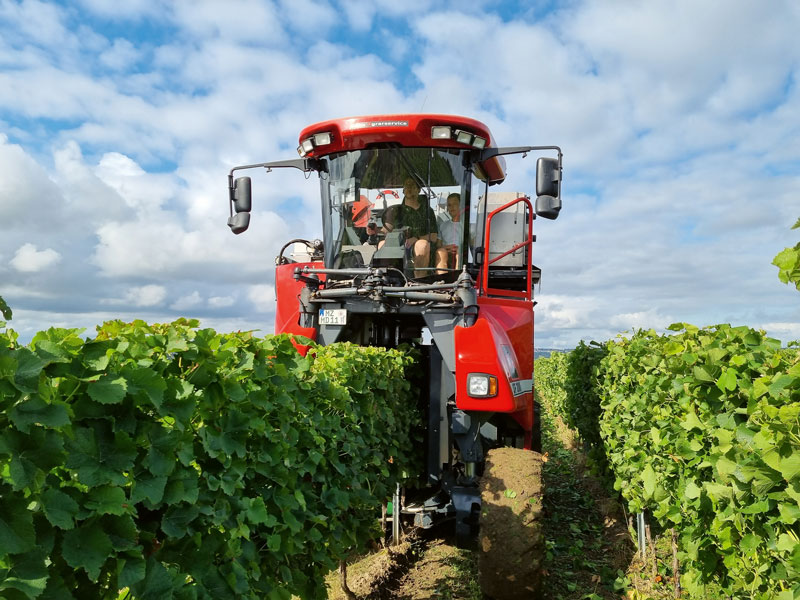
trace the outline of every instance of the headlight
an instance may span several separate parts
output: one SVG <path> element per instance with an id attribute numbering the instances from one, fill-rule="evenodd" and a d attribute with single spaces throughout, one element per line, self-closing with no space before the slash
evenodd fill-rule
<path id="1" fill-rule="evenodd" d="M 451 126 L 433 126 L 431 136 L 434 139 L 450 139 L 451 135 Z"/>
<path id="2" fill-rule="evenodd" d="M 324 132 L 322 133 L 318 133 L 313 136 L 313 141 L 315 146 L 327 145 L 331 143 L 331 132 Z"/>
<path id="3" fill-rule="evenodd" d="M 473 134 L 467 131 L 461 130 L 455 130 L 455 137 L 457 142 L 465 144 L 472 144 Z"/>
<path id="4" fill-rule="evenodd" d="M 468 375 L 467 384 L 467 391 L 469 396 L 480 398 L 485 398 L 492 397 L 497 395 L 498 385 L 497 377 L 491 375 L 479 373 L 472 373 Z"/>

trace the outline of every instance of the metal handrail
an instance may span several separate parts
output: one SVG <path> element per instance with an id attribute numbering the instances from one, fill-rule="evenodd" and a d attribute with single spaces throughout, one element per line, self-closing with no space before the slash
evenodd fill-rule
<path id="1" fill-rule="evenodd" d="M 521 248 L 532 246 L 533 240 L 533 207 L 528 197 L 519 197 L 492 211 L 487 217 L 484 244 L 484 254 L 487 258 L 482 269 L 480 289 L 482 293 L 511 297 L 519 297 L 529 301 L 532 299 L 532 252 L 528 251 L 527 264 L 527 277 L 526 290 L 522 292 L 493 288 L 489 288 L 489 266 L 504 257 Z M 518 244 L 494 259 L 488 260 L 491 236 L 491 222 L 494 216 L 519 203 L 525 203 L 528 210 L 528 232 L 526 240 Z"/>

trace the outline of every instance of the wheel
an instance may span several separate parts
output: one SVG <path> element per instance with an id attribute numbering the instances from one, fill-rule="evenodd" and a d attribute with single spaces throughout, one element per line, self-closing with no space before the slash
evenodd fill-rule
<path id="1" fill-rule="evenodd" d="M 483 594 L 495 600 L 513 600 L 537 598 L 539 594 L 544 547 L 540 519 L 542 508 L 542 462 L 540 453 L 514 448 L 498 448 L 488 451 L 485 470 L 480 482 L 481 498 L 481 512 L 479 524 L 479 578 Z"/>

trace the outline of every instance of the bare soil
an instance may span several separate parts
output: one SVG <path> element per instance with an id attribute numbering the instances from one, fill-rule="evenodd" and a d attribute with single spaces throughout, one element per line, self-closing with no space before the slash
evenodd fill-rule
<path id="1" fill-rule="evenodd" d="M 467 551 L 459 549 L 443 540 L 434 540 L 427 546 L 421 559 L 415 563 L 402 579 L 394 597 L 404 600 L 422 600 L 448 598 L 466 600 L 474 597 L 479 593 L 473 577 L 477 567 L 474 555 Z"/>
<path id="2" fill-rule="evenodd" d="M 599 480 L 593 477 L 573 433 L 559 418 L 548 415 L 544 421 L 546 455 L 506 448 L 491 451 L 483 483 L 498 513 L 497 523 L 487 524 L 483 507 L 479 544 L 488 543 L 500 548 L 503 559 L 515 569 L 503 579 L 503 575 L 497 575 L 502 598 L 540 598 L 550 600 L 618 599 L 626 593 L 640 593 L 637 597 L 663 597 L 640 592 L 652 577 L 650 565 L 638 565 L 626 520 L 617 503 Z M 443 525 L 417 537 L 413 535 L 397 548 L 378 550 L 348 566 L 348 584 L 359 600 L 392 599 L 412 600 L 433 599 L 485 600 L 479 585 L 479 553 L 456 548 L 450 532 Z M 328 577 L 329 598 L 344 600 L 337 572 Z M 484 573 L 490 568 L 484 558 L 480 564 Z M 502 595 L 505 584 L 511 595 Z M 526 553 L 525 547 L 539 548 Z M 541 591 L 535 590 L 541 581 Z"/>
<path id="3" fill-rule="evenodd" d="M 540 587 L 543 550 L 543 541 L 539 519 L 542 509 L 542 455 L 535 452 L 513 448 L 497 448 L 488 452 L 484 474 L 480 482 L 482 506 L 481 511 L 479 543 L 479 575 L 481 588 L 485 594 L 498 600 L 511 600 L 537 598 Z"/>

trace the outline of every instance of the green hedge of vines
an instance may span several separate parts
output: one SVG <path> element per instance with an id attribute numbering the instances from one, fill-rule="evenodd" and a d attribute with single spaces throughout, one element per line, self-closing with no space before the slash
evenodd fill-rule
<path id="1" fill-rule="evenodd" d="M 106 323 L 95 339 L 82 340 L 78 330 L 51 329 L 37 334 L 28 346 L 17 345 L 13 330 L 0 331 L 0 597 L 9 599 L 110 598 L 255 598 L 324 597 L 323 576 L 343 558 L 375 536 L 376 510 L 407 471 L 415 472 L 417 441 L 411 436 L 419 419 L 405 372 L 412 360 L 404 353 L 344 344 L 313 348 L 307 359 L 298 355 L 288 336 L 255 337 L 246 333 L 224 335 L 197 327 L 197 322 L 182 320 L 163 325 Z"/>
<path id="2" fill-rule="evenodd" d="M 795 349 L 782 349 L 780 342 L 750 328 L 721 325 L 701 329 L 685 324 L 676 324 L 673 335 L 658 335 L 652 331 L 638 331 L 630 338 L 605 343 L 601 349 L 582 345 L 567 360 L 595 363 L 590 375 L 583 371 L 581 380 L 567 379 L 567 385 L 594 390 L 583 397 L 598 399 L 597 406 L 587 406 L 587 414 L 600 410 L 599 426 L 604 451 L 614 475 L 616 485 L 633 513 L 648 509 L 662 526 L 678 529 L 684 588 L 695 598 L 725 597 L 787 600 L 800 597 L 800 357 Z"/>

